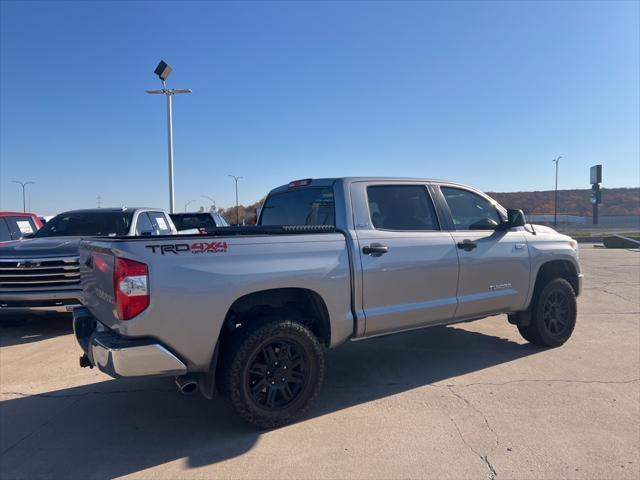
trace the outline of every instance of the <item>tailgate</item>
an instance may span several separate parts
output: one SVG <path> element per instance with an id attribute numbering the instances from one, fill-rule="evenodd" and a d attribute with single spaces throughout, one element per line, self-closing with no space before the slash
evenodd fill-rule
<path id="1" fill-rule="evenodd" d="M 92 313 L 101 322 L 109 326 L 117 322 L 113 274 L 114 274 L 115 256 L 108 242 L 90 241 L 82 241 L 80 245 L 80 277 L 86 305 Z"/>

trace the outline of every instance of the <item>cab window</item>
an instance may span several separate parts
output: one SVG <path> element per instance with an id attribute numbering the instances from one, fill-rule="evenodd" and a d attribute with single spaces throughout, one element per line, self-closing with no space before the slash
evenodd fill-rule
<path id="1" fill-rule="evenodd" d="M 467 190 L 450 187 L 441 187 L 442 192 L 449 207 L 453 221 L 456 230 L 493 230 L 502 220 L 495 206 L 489 201 L 483 197 Z"/>
<path id="2" fill-rule="evenodd" d="M 10 232 L 7 226 L 7 224 L 4 218 L 0 217 L 0 242 L 4 241 L 8 241 L 12 240 L 12 237 Z"/>
<path id="3" fill-rule="evenodd" d="M 153 235 L 157 234 L 154 227 L 146 212 L 143 212 L 138 215 L 136 229 L 136 235 L 140 236 L 143 234 L 149 235 L 149 234 Z"/>
<path id="4" fill-rule="evenodd" d="M 23 236 L 29 234 L 35 234 L 38 229 L 32 217 L 26 216 L 8 216 L 4 218 L 9 229 L 11 235 L 14 240 L 19 239 Z"/>
<path id="5" fill-rule="evenodd" d="M 160 212 L 148 212 L 148 214 L 154 227 L 160 235 L 166 235 L 171 234 L 171 229 L 168 221 L 164 213 Z"/>
<path id="6" fill-rule="evenodd" d="M 402 231 L 423 231 L 440 230 L 434 207 L 426 188 L 421 185 L 381 185 L 367 187 L 368 202 L 371 221 L 375 229 Z"/>

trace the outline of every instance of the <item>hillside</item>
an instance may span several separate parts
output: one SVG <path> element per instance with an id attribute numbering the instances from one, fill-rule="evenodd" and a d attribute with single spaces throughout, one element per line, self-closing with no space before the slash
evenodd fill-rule
<path id="1" fill-rule="evenodd" d="M 520 208 L 527 214 L 549 214 L 554 212 L 554 190 L 548 191 L 518 192 L 495 193 L 486 192 L 506 208 Z M 601 188 L 602 202 L 599 208 L 599 215 L 640 215 L 640 188 L 613 188 L 609 189 Z M 585 216 L 592 216 L 592 206 L 590 202 L 591 189 L 577 189 L 575 190 L 558 190 L 558 213 Z"/>

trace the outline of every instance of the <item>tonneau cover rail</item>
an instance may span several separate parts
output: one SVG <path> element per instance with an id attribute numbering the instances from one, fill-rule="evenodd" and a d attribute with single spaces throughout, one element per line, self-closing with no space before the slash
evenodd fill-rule
<path id="1" fill-rule="evenodd" d="M 282 226 L 250 226 L 228 227 L 218 227 L 209 229 L 206 234 L 179 235 L 180 239 L 191 238 L 221 237 L 238 236 L 254 236 L 277 235 L 315 234 L 322 233 L 341 233 L 334 225 L 284 225 Z M 112 236 L 88 237 L 82 242 L 84 243 L 88 240 L 95 239 L 137 241 L 145 241 L 172 238 L 178 237 L 175 235 L 165 235 L 143 236 L 134 237 L 128 236 Z"/>

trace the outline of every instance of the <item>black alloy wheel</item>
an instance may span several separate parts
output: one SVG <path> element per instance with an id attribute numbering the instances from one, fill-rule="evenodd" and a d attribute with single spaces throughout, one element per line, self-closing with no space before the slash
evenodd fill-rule
<path id="1" fill-rule="evenodd" d="M 251 361 L 246 375 L 247 387 L 251 394 L 252 400 L 257 406 L 268 409 L 280 409 L 290 404 L 298 397 L 304 386 L 307 379 L 306 372 L 306 362 L 304 349 L 295 342 L 284 340 L 277 340 L 268 343 L 258 351 Z"/>
<path id="2" fill-rule="evenodd" d="M 263 324 L 256 318 L 256 323 L 241 327 L 244 331 L 239 333 L 224 346 L 218 372 L 221 380 L 221 388 L 238 414 L 249 422 L 263 428 L 273 428 L 294 422 L 304 414 L 320 390 L 324 374 L 324 353 L 319 341 L 307 326 L 291 320 L 273 320 Z"/>
<path id="3" fill-rule="evenodd" d="M 575 293 L 570 283 L 564 278 L 550 279 L 539 291 L 535 291 L 531 306 L 531 317 L 529 325 L 518 325 L 518 330 L 525 339 L 531 343 L 542 346 L 555 347 L 562 345 L 571 337 L 576 323 L 577 315 L 577 305 Z"/>

